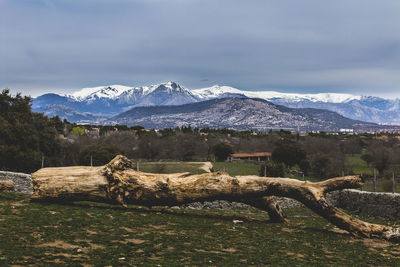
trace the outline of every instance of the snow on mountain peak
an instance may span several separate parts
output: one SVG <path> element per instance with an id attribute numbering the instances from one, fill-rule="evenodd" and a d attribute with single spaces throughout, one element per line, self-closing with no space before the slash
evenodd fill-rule
<path id="1" fill-rule="evenodd" d="M 208 88 L 196 89 L 191 91 L 192 93 L 202 100 L 206 100 L 220 97 L 227 94 L 245 94 L 243 93 L 247 91 L 242 91 L 232 87 L 215 85 Z"/>
<path id="2" fill-rule="evenodd" d="M 285 93 L 278 92 L 274 91 L 249 91 L 241 90 L 227 86 L 223 86 L 216 85 L 206 88 L 192 90 L 193 93 L 203 100 L 211 99 L 220 97 L 226 95 L 232 94 L 243 95 L 250 98 L 259 98 L 267 100 L 276 99 L 286 99 L 292 101 L 302 101 L 306 100 L 314 102 L 344 103 L 355 99 L 359 100 L 362 96 L 350 95 L 352 94 L 329 93 L 307 94 Z"/>
<path id="3" fill-rule="evenodd" d="M 132 87 L 125 86 L 121 85 L 112 85 L 108 86 L 100 86 L 96 87 L 82 88 L 81 90 L 77 91 L 72 94 L 72 97 L 78 100 L 83 100 L 89 97 L 95 97 L 102 98 L 102 97 L 114 99 L 116 98 L 124 92 L 125 92 L 131 89 Z"/>
<path id="4" fill-rule="evenodd" d="M 259 98 L 269 100 L 281 99 L 293 102 L 305 101 L 331 103 L 344 103 L 353 100 L 359 100 L 363 97 L 350 94 L 332 93 L 303 94 L 289 93 L 284 93 L 273 91 L 249 91 L 241 90 L 228 86 L 214 85 L 210 87 L 192 90 L 188 90 L 180 85 L 172 81 L 148 86 L 131 87 L 120 85 L 100 86 L 98 87 L 84 88 L 72 94 L 73 98 L 79 101 L 90 99 L 99 98 L 117 99 L 124 96 L 125 97 L 130 95 L 145 96 L 157 91 L 166 91 L 169 93 L 178 92 L 186 94 L 196 98 L 199 100 L 205 100 L 236 95 L 243 95 L 250 98 Z"/>
<path id="5" fill-rule="evenodd" d="M 268 100 L 280 98 L 281 99 L 285 99 L 296 102 L 301 101 L 307 100 L 313 102 L 336 103 L 342 103 L 361 98 L 361 96 L 357 96 L 349 94 L 331 93 L 304 94 L 288 93 L 284 93 L 273 91 L 252 91 L 247 94 L 248 97 L 257 97 L 262 98 Z"/>
<path id="6" fill-rule="evenodd" d="M 122 95 L 136 94 L 145 95 L 149 94 L 160 88 L 166 88 L 170 92 L 175 91 L 186 92 L 191 95 L 191 92 L 178 84 L 174 82 L 171 81 L 163 83 L 148 86 L 128 87 L 130 86 L 117 85 L 101 86 L 95 87 L 83 88 L 80 90 L 75 92 L 70 96 L 75 99 L 80 101 L 95 97 L 99 98 L 103 98 L 116 99 Z"/>

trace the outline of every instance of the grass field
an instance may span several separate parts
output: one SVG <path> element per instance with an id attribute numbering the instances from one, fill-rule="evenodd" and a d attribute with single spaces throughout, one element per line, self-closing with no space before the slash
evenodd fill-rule
<path id="1" fill-rule="evenodd" d="M 347 155 L 346 157 L 346 161 L 351 167 L 354 173 L 358 175 L 364 175 L 373 176 L 373 168 L 367 166 L 366 162 L 361 159 L 361 155 L 359 154 L 355 154 L 353 155 Z M 376 191 L 379 192 L 392 192 L 392 180 L 379 177 L 377 179 L 376 187 Z M 363 187 L 363 190 L 368 191 L 373 191 L 373 181 L 369 178 L 365 183 Z M 395 192 L 400 193 L 400 186 L 399 179 L 396 179 L 395 183 Z"/>
<path id="2" fill-rule="evenodd" d="M 260 166 L 258 162 L 253 163 L 243 162 L 213 162 L 213 170 L 216 171 L 223 171 L 233 176 L 246 175 L 259 175 L 259 172 Z"/>
<path id="3" fill-rule="evenodd" d="M 287 211 L 292 223 L 288 225 L 272 224 L 265 221 L 269 217 L 263 212 L 253 210 L 237 212 L 229 211 L 188 211 L 158 208 L 150 209 L 138 206 L 130 206 L 126 209 L 111 205 L 86 202 L 80 202 L 73 204 L 61 204 L 31 203 L 25 196 L 8 193 L 0 193 L 0 265 L 39 265 L 46 266 L 63 265 L 86 266 L 185 266 L 201 266 L 275 265 L 294 266 L 304 265 L 311 266 L 400 266 L 400 246 L 379 240 L 361 239 L 355 238 L 335 228 L 324 220 L 305 209 L 293 209 Z M 241 223 L 233 223 L 234 218 L 244 221 Z M 260 221 L 248 221 L 243 217 L 256 219 Z M 368 221 L 383 222 L 375 218 Z M 400 223 L 383 221 L 388 224 Z M 216 216 L 225 216 L 222 218 L 212 218 Z"/>
<path id="4" fill-rule="evenodd" d="M 367 166 L 366 162 L 361 159 L 361 154 L 355 154 L 353 155 L 346 155 L 346 162 L 351 168 L 355 174 L 362 175 L 360 174 L 367 175 L 373 175 L 373 168 L 368 166 Z"/>
<path id="5" fill-rule="evenodd" d="M 139 170 L 143 172 L 160 173 L 170 173 L 185 172 L 189 172 L 193 174 L 196 174 L 205 173 L 205 171 L 199 168 L 204 164 L 202 162 L 196 163 L 198 162 L 139 162 Z"/>

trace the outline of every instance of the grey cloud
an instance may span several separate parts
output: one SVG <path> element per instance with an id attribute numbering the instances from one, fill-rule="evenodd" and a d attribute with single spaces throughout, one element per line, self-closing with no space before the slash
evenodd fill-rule
<path id="1" fill-rule="evenodd" d="M 28 94 L 37 95 L 45 91 L 67 92 L 80 87 L 119 83 L 129 85 L 139 85 L 174 80 L 190 88 L 202 87 L 214 83 L 225 84 L 251 90 L 277 90 L 291 92 L 346 92 L 362 94 L 379 92 L 395 95 L 399 88 L 400 48 L 400 4 L 397 0 L 379 1 L 358 0 L 350 1 L 257 1 L 144 0 L 138 1 L 117 0 L 113 1 L 69 1 L 63 0 L 31 1 L 16 1 L 6 0 L 1 3 L 0 87 L 8 87 Z"/>

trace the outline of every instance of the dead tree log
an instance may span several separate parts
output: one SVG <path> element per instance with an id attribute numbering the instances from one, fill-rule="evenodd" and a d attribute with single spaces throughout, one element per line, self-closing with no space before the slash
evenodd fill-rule
<path id="1" fill-rule="evenodd" d="M 268 212 L 272 220 L 284 222 L 285 216 L 272 197 L 277 196 L 292 198 L 297 200 L 338 227 L 347 231 L 356 236 L 369 237 L 375 237 L 398 241 L 400 237 L 400 228 L 368 223 L 350 216 L 341 210 L 331 205 L 325 198 L 325 193 L 346 188 L 359 188 L 362 184 L 362 180 L 356 176 L 341 177 L 315 183 L 285 178 L 269 178 L 254 176 L 244 176 L 232 177 L 225 173 L 207 173 L 199 175 L 191 175 L 187 173 L 167 174 L 157 174 L 138 172 L 131 168 L 132 162 L 122 156 L 117 156 L 107 165 L 99 167 L 79 167 L 45 168 L 32 174 L 33 190 L 32 199 L 41 200 L 60 200 L 64 201 L 73 200 L 115 201 L 125 206 L 130 203 L 151 206 L 159 205 L 172 206 L 196 201 L 217 200 L 226 200 L 246 203 Z"/>
<path id="2" fill-rule="evenodd" d="M 0 191 L 14 191 L 14 189 L 15 189 L 13 180 L 3 180 L 1 181 L 0 182 Z"/>

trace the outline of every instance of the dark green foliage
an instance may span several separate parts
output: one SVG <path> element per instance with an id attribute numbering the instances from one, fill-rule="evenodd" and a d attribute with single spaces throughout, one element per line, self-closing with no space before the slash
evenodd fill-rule
<path id="1" fill-rule="evenodd" d="M 57 154 L 60 149 L 60 143 L 57 138 L 57 134 L 58 130 L 62 131 L 64 128 L 59 118 L 50 119 L 42 114 L 31 112 L 30 97 L 22 97 L 19 93 L 14 97 L 9 94 L 9 90 L 3 90 L 0 96 L 0 169 L 4 170 L 25 172 L 29 173 L 34 171 L 41 167 L 41 159 L 44 154 L 46 163 L 53 164 L 57 164 Z"/>
<path id="2" fill-rule="evenodd" d="M 270 161 L 268 161 L 260 165 L 259 176 L 274 177 L 284 177 L 285 175 L 285 165 L 282 163 Z"/>
<path id="3" fill-rule="evenodd" d="M 299 165 L 300 170 L 302 171 L 305 176 L 308 176 L 310 172 L 311 168 L 311 164 L 310 163 L 307 159 L 304 159 L 300 161 L 298 165 Z"/>
<path id="4" fill-rule="evenodd" d="M 314 156 L 311 163 L 311 167 L 313 176 L 320 179 L 326 179 L 331 177 L 333 172 L 333 166 L 332 161 L 328 155 L 324 154 L 319 154 L 319 153 L 315 155 Z"/>
<path id="5" fill-rule="evenodd" d="M 69 122 L 65 122 L 61 121 L 61 119 L 57 116 L 50 118 L 51 123 L 53 124 L 57 132 L 57 133 L 62 134 L 64 133 L 65 125 L 65 124 Z"/>
<path id="6" fill-rule="evenodd" d="M 216 159 L 216 161 L 225 161 L 228 157 L 229 155 L 233 153 L 233 148 L 229 145 L 225 143 L 218 143 L 212 147 L 212 152 L 214 155 Z"/>
<path id="7" fill-rule="evenodd" d="M 387 148 L 380 144 L 375 144 L 370 148 L 370 152 L 372 156 L 373 161 L 372 162 L 374 166 L 379 172 L 380 175 L 382 175 L 386 169 L 390 166 L 391 155 L 390 154 L 391 152 L 389 148 Z"/>
<path id="8" fill-rule="evenodd" d="M 361 155 L 361 159 L 366 162 L 367 166 L 369 166 L 373 160 L 373 156 L 369 153 L 365 153 Z"/>
<path id="9" fill-rule="evenodd" d="M 112 144 L 91 144 L 93 145 L 89 145 L 82 150 L 79 155 L 79 163 L 82 165 L 86 165 L 86 166 L 90 165 L 91 155 L 93 162 L 93 166 L 98 166 L 107 164 L 107 163 L 117 155 L 122 153 L 122 151 L 116 146 Z"/>
<path id="10" fill-rule="evenodd" d="M 285 140 L 278 142 L 278 143 L 276 147 L 273 151 L 272 153 L 272 157 L 273 161 L 283 163 L 290 167 L 294 166 L 296 164 L 300 163 L 300 161 L 306 158 L 306 154 L 304 150 L 298 145 L 298 143 L 286 140 Z"/>

